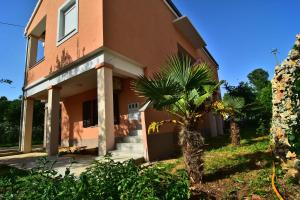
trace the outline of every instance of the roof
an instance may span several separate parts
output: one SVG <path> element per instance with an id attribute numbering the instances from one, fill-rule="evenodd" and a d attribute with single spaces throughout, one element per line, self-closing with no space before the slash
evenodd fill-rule
<path id="1" fill-rule="evenodd" d="M 176 14 L 179 18 L 180 17 L 182 16 L 181 12 L 180 12 L 172 1 L 173 0 L 166 0 L 166 4 L 167 2 L 171 8 Z"/>

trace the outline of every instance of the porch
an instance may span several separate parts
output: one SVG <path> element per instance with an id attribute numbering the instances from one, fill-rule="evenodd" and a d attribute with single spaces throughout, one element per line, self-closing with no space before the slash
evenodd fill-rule
<path id="1" fill-rule="evenodd" d="M 20 149 L 23 153 L 28 153 L 32 151 L 32 127 L 33 105 L 34 101 L 41 101 L 45 103 L 44 136 L 44 147 L 48 156 L 57 155 L 59 147 L 65 147 L 78 146 L 97 150 L 99 156 L 105 155 L 112 150 L 118 156 L 122 152 L 133 152 L 137 150 L 143 158 L 144 156 L 144 141 L 142 129 L 143 124 L 138 111 L 139 105 L 143 100 L 136 96 L 130 87 L 130 82 L 139 75 L 143 74 L 143 67 L 130 60 L 110 51 L 102 51 L 94 55 L 91 55 L 87 58 L 57 71 L 42 79 L 29 85 L 25 89 L 25 96 L 23 105 L 22 130 Z M 124 136 L 130 138 L 123 142 Z"/>

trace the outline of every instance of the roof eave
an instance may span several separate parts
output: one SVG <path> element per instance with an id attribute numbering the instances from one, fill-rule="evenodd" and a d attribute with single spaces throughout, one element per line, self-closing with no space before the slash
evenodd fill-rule
<path id="1" fill-rule="evenodd" d="M 175 19 L 173 22 L 178 31 L 182 33 L 190 42 L 194 47 L 199 49 L 205 46 L 206 46 L 206 44 L 204 40 L 196 29 L 190 21 L 187 16 L 182 16 L 182 17 Z"/>
<path id="2" fill-rule="evenodd" d="M 43 0 L 38 0 L 38 1 L 30 18 L 26 26 L 24 31 L 24 35 L 27 36 L 27 34 L 29 27 L 31 24 L 35 15 L 36 15 L 37 11 L 39 8 Z"/>

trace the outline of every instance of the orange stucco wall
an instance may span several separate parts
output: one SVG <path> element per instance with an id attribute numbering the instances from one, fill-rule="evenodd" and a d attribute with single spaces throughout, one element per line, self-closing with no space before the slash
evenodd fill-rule
<path id="1" fill-rule="evenodd" d="M 195 49 L 175 27 L 172 22 L 176 18 L 162 0 L 142 1 L 138 0 L 122 1 L 115 0 L 104 1 L 104 46 L 122 54 L 146 66 L 145 74 L 150 76 L 154 72 L 159 71 L 161 66 L 169 55 L 176 54 L 178 50 L 178 43 L 195 58 L 210 65 L 214 72 L 215 78 L 218 79 L 216 66 L 203 49 Z M 153 160 L 170 156 L 169 154 L 179 147 L 177 141 L 173 134 L 168 134 L 175 131 L 173 125 L 162 126 L 159 135 L 147 135 L 147 143 L 145 146 L 149 160 Z M 150 109 L 145 112 L 145 119 L 146 127 L 144 131 L 148 129 L 149 124 L 154 121 L 169 119 L 171 116 L 164 112 L 160 112 Z M 200 128 L 204 130 L 208 130 L 208 123 L 201 123 Z"/>
<path id="2" fill-rule="evenodd" d="M 142 64 L 147 67 L 146 73 L 149 74 L 160 69 L 160 67 L 165 61 L 168 55 L 177 54 L 177 45 L 178 43 L 190 53 L 194 58 L 200 58 L 213 66 L 215 65 L 202 50 L 196 50 L 175 27 L 172 22 L 175 18 L 174 14 L 169 9 L 162 0 L 142 1 L 138 0 L 122 1 L 116 0 L 110 0 L 108 1 L 104 1 L 104 46 L 116 51 Z"/>
<path id="3" fill-rule="evenodd" d="M 161 65 L 163 64 L 168 56 L 177 53 L 177 45 L 178 43 L 189 52 L 192 56 L 205 62 L 211 65 L 217 75 L 216 67 L 203 50 L 196 50 L 175 27 L 172 22 L 175 18 L 174 14 L 169 9 L 162 0 L 141 1 L 137 0 L 125 1 L 114 0 L 104 1 L 104 46 L 105 46 L 126 56 L 148 67 L 145 70 L 146 75 L 150 75 L 154 72 L 159 70 Z M 152 121 L 165 119 L 170 117 L 165 113 L 151 111 L 147 113 L 148 124 Z"/>
<path id="4" fill-rule="evenodd" d="M 140 103 L 141 106 L 144 102 L 144 99 L 137 96 L 133 90 L 131 86 L 131 83 L 132 79 L 130 78 L 125 78 L 127 79 L 122 79 L 122 90 L 118 92 L 119 96 L 119 103 L 120 119 L 120 123 L 119 125 L 115 125 L 115 135 L 118 136 L 123 136 L 128 135 L 131 129 L 136 129 L 141 126 L 141 121 L 129 121 L 128 116 L 128 104 L 131 103 Z"/>
<path id="5" fill-rule="evenodd" d="M 78 27 L 78 33 L 57 47 L 56 44 L 57 39 L 58 13 L 58 9 L 66 0 L 43 0 L 32 22 L 29 27 L 28 32 L 29 35 L 39 22 L 47 15 L 46 24 L 45 53 L 45 60 L 32 68 L 28 72 L 27 84 L 29 84 L 58 70 L 84 56 L 103 46 L 103 11 L 102 0 L 79 0 Z"/>
<path id="6" fill-rule="evenodd" d="M 83 113 L 82 109 L 83 109 L 82 103 L 85 101 L 93 100 L 97 98 L 97 90 L 95 89 L 73 96 L 72 96 L 62 100 L 61 123 L 61 137 L 63 146 L 87 146 L 90 148 L 94 148 L 98 146 L 98 134 L 99 130 L 97 126 L 87 128 L 83 128 Z"/>

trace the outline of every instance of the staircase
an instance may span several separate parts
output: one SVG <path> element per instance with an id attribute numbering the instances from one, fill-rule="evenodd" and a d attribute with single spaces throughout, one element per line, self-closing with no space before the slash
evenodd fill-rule
<path id="1" fill-rule="evenodd" d="M 116 138 L 116 150 L 108 152 L 111 153 L 113 159 L 117 161 L 122 161 L 130 159 L 132 159 L 140 161 L 144 160 L 144 148 L 143 141 L 142 130 L 134 130 L 130 132 L 128 136 Z"/>

